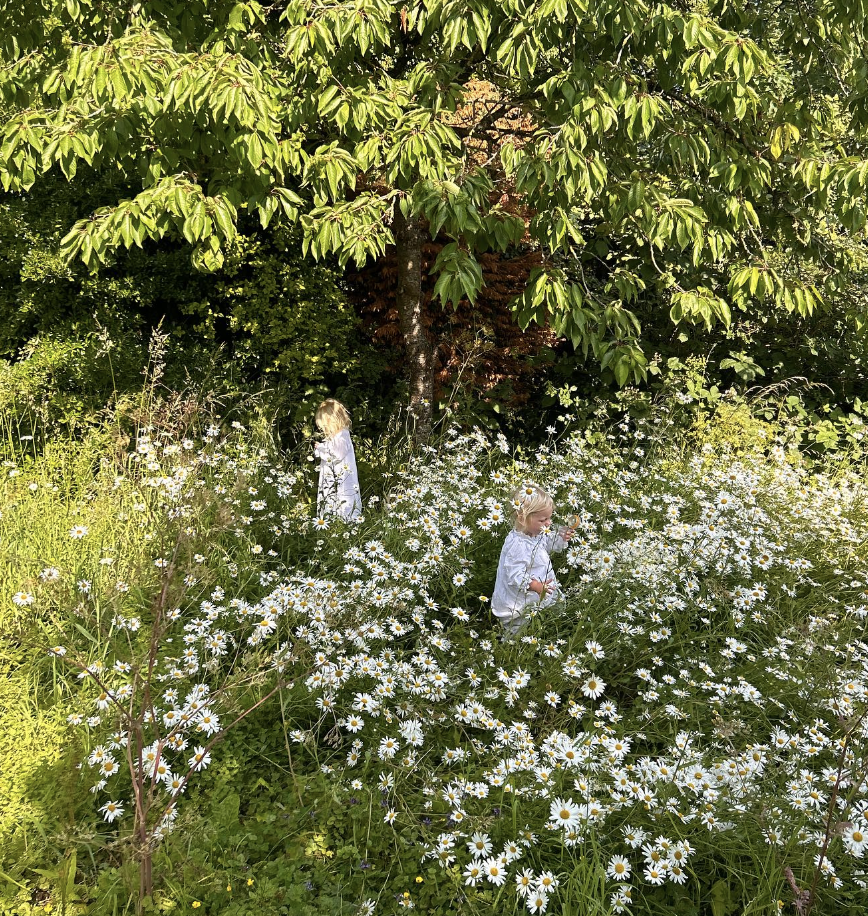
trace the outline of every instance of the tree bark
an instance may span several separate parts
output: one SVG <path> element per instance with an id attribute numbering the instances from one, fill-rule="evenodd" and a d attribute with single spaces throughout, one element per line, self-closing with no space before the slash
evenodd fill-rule
<path id="1" fill-rule="evenodd" d="M 422 236 L 419 216 L 405 217 L 396 205 L 393 225 L 396 244 L 397 260 L 397 286 L 396 301 L 408 365 L 409 397 L 409 413 L 412 426 L 412 433 L 417 442 L 426 443 L 431 433 L 432 417 L 434 354 L 423 322 L 424 306 L 422 291 L 421 248 Z"/>

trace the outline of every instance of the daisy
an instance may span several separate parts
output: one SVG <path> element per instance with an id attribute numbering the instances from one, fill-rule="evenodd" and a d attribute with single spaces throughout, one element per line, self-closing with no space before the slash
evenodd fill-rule
<path id="1" fill-rule="evenodd" d="M 537 889 L 539 893 L 544 895 L 549 893 L 554 890 L 559 886 L 559 882 L 552 872 L 544 871 L 539 876 L 537 884 Z"/>
<path id="2" fill-rule="evenodd" d="M 605 692 L 606 685 L 604 681 L 592 673 L 582 686 L 581 690 L 584 696 L 592 699 L 596 699 Z"/>
<path id="3" fill-rule="evenodd" d="M 491 852 L 492 844 L 488 835 L 480 832 L 475 832 L 467 843 L 468 850 L 474 858 L 485 856 Z"/>
<path id="4" fill-rule="evenodd" d="M 110 757 L 105 757 L 99 764 L 99 771 L 102 777 L 108 777 L 113 775 L 119 771 L 119 765 Z"/>
<path id="5" fill-rule="evenodd" d="M 183 778 L 179 776 L 173 776 L 170 780 L 166 781 L 166 788 L 174 795 L 185 791 L 187 784 Z"/>
<path id="6" fill-rule="evenodd" d="M 649 865 L 645 868 L 644 877 L 648 883 L 654 885 L 661 885 L 664 883 L 666 875 L 666 869 L 664 865 Z"/>
<path id="7" fill-rule="evenodd" d="M 364 720 L 358 716 L 351 715 L 346 719 L 344 721 L 344 725 L 347 730 L 353 733 L 357 732 L 364 726 Z"/>
<path id="8" fill-rule="evenodd" d="M 672 882 L 680 885 L 686 883 L 688 875 L 681 866 L 674 864 L 669 864 L 668 877 Z"/>
<path id="9" fill-rule="evenodd" d="M 848 826 L 844 831 L 843 840 L 845 845 L 850 853 L 857 858 L 861 858 L 868 843 L 868 823 L 862 819 Z"/>
<path id="10" fill-rule="evenodd" d="M 644 830 L 633 828 L 628 825 L 622 829 L 626 843 L 632 848 L 637 848 L 643 844 L 648 834 Z"/>
<path id="11" fill-rule="evenodd" d="M 123 815 L 124 809 L 121 804 L 113 801 L 109 801 L 98 810 L 103 814 L 105 820 L 110 823 Z"/>
<path id="12" fill-rule="evenodd" d="M 520 858 L 522 854 L 522 847 L 517 843 L 513 841 L 507 841 L 503 850 L 502 856 L 508 864 Z"/>
<path id="13" fill-rule="evenodd" d="M 537 892 L 527 897 L 527 906 L 530 913 L 540 913 L 544 912 L 547 906 L 548 900 L 547 896 L 541 892 Z"/>
<path id="14" fill-rule="evenodd" d="M 581 812 L 579 806 L 575 805 L 572 800 L 565 800 L 561 798 L 557 798 L 550 804 L 550 821 L 563 829 L 577 828 L 580 824 L 580 816 Z"/>
<path id="15" fill-rule="evenodd" d="M 497 886 L 501 886 L 505 883 L 507 875 L 505 865 L 501 857 L 494 857 L 492 856 L 483 861 L 482 865 L 484 873 L 489 882 Z"/>
<path id="16" fill-rule="evenodd" d="M 608 864 L 606 871 L 607 875 L 612 879 L 618 881 L 628 880 L 630 878 L 631 868 L 629 861 L 624 857 L 615 855 L 611 858 Z"/>
<path id="17" fill-rule="evenodd" d="M 525 868 L 516 878 L 517 892 L 519 896 L 526 898 L 530 895 L 536 884 L 536 877 L 531 869 Z"/>
<path id="18" fill-rule="evenodd" d="M 482 865 L 475 861 L 469 864 L 465 869 L 463 873 L 464 881 L 465 885 L 475 887 L 483 875 L 483 870 Z"/>
<path id="19" fill-rule="evenodd" d="M 586 642 L 585 647 L 588 653 L 592 655 L 592 657 L 598 660 L 605 658 L 605 653 L 602 647 L 598 642 L 590 640 Z"/>
<path id="20" fill-rule="evenodd" d="M 220 731 L 220 725 L 219 718 L 214 714 L 207 710 L 203 710 L 199 717 L 197 724 L 197 729 L 209 736 Z"/>

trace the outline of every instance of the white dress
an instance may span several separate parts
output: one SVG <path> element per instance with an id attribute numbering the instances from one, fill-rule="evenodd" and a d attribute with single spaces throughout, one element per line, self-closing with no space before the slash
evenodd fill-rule
<path id="1" fill-rule="evenodd" d="M 317 509 L 320 516 L 337 515 L 345 519 L 354 519 L 363 512 L 354 450 L 349 431 L 345 429 L 315 446 L 315 455 L 320 458 L 319 481 L 317 500 Z"/>
<path id="2" fill-rule="evenodd" d="M 525 609 L 531 606 L 548 607 L 561 597 L 558 583 L 551 564 L 550 554 L 563 550 L 567 543 L 559 532 L 541 533 L 535 537 L 513 529 L 507 536 L 501 552 L 494 591 L 491 604 L 494 615 L 510 630 L 517 631 L 526 621 Z M 542 582 L 552 578 L 553 591 L 540 597 L 528 587 L 533 578 Z"/>

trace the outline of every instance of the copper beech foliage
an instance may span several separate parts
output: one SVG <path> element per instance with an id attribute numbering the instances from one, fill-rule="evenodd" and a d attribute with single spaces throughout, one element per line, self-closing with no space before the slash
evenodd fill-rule
<path id="1" fill-rule="evenodd" d="M 477 392 L 483 400 L 490 399 L 502 409 L 518 407 L 527 402 L 538 384 L 539 369 L 529 357 L 538 357 L 542 349 L 557 346 L 557 337 L 548 327 L 535 325 L 522 332 L 512 317 L 510 303 L 523 291 L 531 270 L 540 264 L 539 252 L 529 251 L 512 258 L 490 252 L 480 256 L 484 284 L 475 303 L 462 299 L 454 309 L 443 309 L 432 303 L 432 284 L 424 291 L 426 331 L 435 351 L 435 397 L 442 403 L 448 403 L 456 385 Z M 396 271 L 394 251 L 390 249 L 376 264 L 349 271 L 350 295 L 358 312 L 369 326 L 374 340 L 400 351 L 403 343 L 394 295 Z M 423 274 L 430 269 L 443 245 L 435 241 L 423 245 Z"/>

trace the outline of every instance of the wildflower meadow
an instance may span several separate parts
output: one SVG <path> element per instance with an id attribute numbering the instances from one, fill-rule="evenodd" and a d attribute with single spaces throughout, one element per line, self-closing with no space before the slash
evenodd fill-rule
<path id="1" fill-rule="evenodd" d="M 7 440 L 0 493 L 2 666 L 0 728 L 0 909 L 4 913 L 390 914 L 405 912 L 484 914 L 856 914 L 868 903 L 868 510 L 860 462 L 806 462 L 780 425 L 757 422 L 740 441 L 716 433 L 713 421 L 695 435 L 674 423 L 675 399 L 648 420 L 553 425 L 535 448 L 475 429 L 447 431 L 436 444 L 399 456 L 366 491 L 364 515 L 351 522 L 316 515 L 314 468 L 303 453 L 286 454 L 241 419 L 174 402 L 144 419 L 109 425 L 80 440 Z M 556 564 L 565 599 L 542 611 L 516 636 L 506 636 L 488 608 L 500 547 L 512 524 L 514 487 L 543 485 L 555 498 L 555 522 L 577 530 Z"/>
<path id="2" fill-rule="evenodd" d="M 712 916 L 868 916 L 868 0 L 278 0 L 0 0 L 0 916 Z"/>

